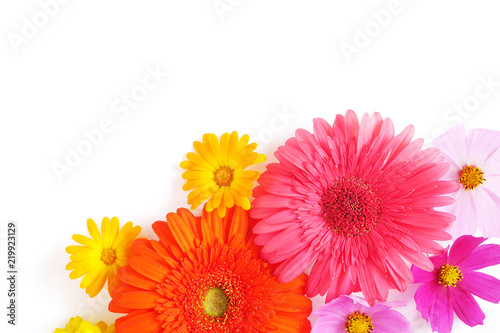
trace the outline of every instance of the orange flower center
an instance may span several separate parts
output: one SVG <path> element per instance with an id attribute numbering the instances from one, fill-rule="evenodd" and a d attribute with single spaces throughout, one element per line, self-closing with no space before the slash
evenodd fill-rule
<path id="1" fill-rule="evenodd" d="M 215 244 L 210 246 L 203 246 L 188 254 L 157 289 L 158 294 L 163 295 L 155 309 L 159 315 L 158 319 L 168 325 L 175 327 L 174 321 L 181 320 L 186 323 L 186 332 L 215 332 L 220 333 L 241 332 L 250 319 L 254 323 L 259 323 L 260 327 L 266 332 L 270 331 L 275 313 L 269 305 L 273 303 L 272 297 L 278 292 L 271 286 L 274 280 L 270 274 L 266 264 L 255 258 L 255 254 L 249 249 L 236 249 L 225 245 Z M 178 308 L 181 312 L 172 315 L 173 308 Z"/>
<path id="2" fill-rule="evenodd" d="M 226 166 L 220 168 L 216 171 L 214 175 L 215 181 L 219 186 L 229 186 L 231 183 L 233 179 L 233 170 L 228 167 L 224 167 Z"/>
<path id="3" fill-rule="evenodd" d="M 381 206 L 381 199 L 373 190 L 372 186 L 356 176 L 347 176 L 341 177 L 328 188 L 327 188 L 322 197 L 322 211 L 325 221 L 333 231 L 345 237 L 360 236 L 369 232 L 378 223 Z"/>
<path id="4" fill-rule="evenodd" d="M 104 249 L 102 252 L 101 259 L 106 265 L 110 265 L 114 263 L 116 259 L 116 252 L 112 249 Z"/>
<path id="5" fill-rule="evenodd" d="M 368 315 L 356 312 L 349 316 L 346 324 L 345 329 L 348 333 L 369 333 L 374 331 L 374 327 L 371 319 Z"/>
<path id="6" fill-rule="evenodd" d="M 210 288 L 206 294 L 204 298 L 203 308 L 206 314 L 211 317 L 220 317 L 224 314 L 228 307 L 228 298 L 225 293 L 221 289 L 217 288 Z"/>
<path id="7" fill-rule="evenodd" d="M 483 173 L 480 168 L 470 165 L 464 167 L 463 168 L 459 177 L 459 181 L 463 186 L 465 190 L 473 190 L 478 186 L 484 183 L 487 179 L 483 178 L 484 172 Z"/>
<path id="8" fill-rule="evenodd" d="M 463 276 L 461 272 L 457 266 L 448 265 L 446 265 L 441 266 L 439 273 L 439 284 L 444 284 L 446 288 L 447 287 L 451 286 L 456 287 L 458 281 L 462 280 Z"/>

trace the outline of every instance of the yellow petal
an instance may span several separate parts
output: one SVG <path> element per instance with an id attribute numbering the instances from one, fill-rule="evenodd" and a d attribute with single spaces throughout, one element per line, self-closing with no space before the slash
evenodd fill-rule
<path id="1" fill-rule="evenodd" d="M 227 207 L 232 207 L 234 204 L 233 193 L 232 195 L 231 191 L 229 187 L 225 189 L 224 194 L 224 205 Z"/>
<path id="2" fill-rule="evenodd" d="M 190 152 L 186 154 L 186 156 L 194 165 L 192 165 L 191 164 L 191 168 L 195 168 L 194 167 L 195 164 L 196 165 L 201 168 L 214 172 L 216 171 L 216 168 L 209 163 L 205 158 L 195 153 Z M 183 167 L 182 164 L 181 167 Z"/>
<path id="3" fill-rule="evenodd" d="M 101 272 L 104 270 L 106 265 L 101 261 L 100 261 L 88 271 L 81 281 L 80 286 L 82 288 L 86 288 L 95 280 L 99 277 Z"/>
<path id="4" fill-rule="evenodd" d="M 210 171 L 195 171 L 187 170 L 189 171 L 185 171 L 182 175 L 182 178 L 188 180 L 193 180 L 198 179 L 209 180 L 214 178 L 214 172 Z"/>
<path id="5" fill-rule="evenodd" d="M 87 227 L 90 235 L 94 241 L 102 247 L 103 246 L 102 239 L 100 233 L 96 224 L 93 220 L 89 218 L 87 221 Z M 105 217 L 103 220 L 103 224 L 104 223 L 104 219 L 109 219 Z"/>
<path id="6" fill-rule="evenodd" d="M 72 239 L 76 241 L 76 242 L 85 246 L 92 249 L 101 250 L 102 248 L 103 247 L 93 240 L 85 236 L 77 234 L 72 235 Z"/>
<path id="7" fill-rule="evenodd" d="M 117 236 L 119 229 L 119 221 L 117 217 L 113 217 L 110 222 L 109 218 L 103 219 L 101 227 L 102 232 L 103 246 L 104 249 L 110 249 Z"/>
<path id="8" fill-rule="evenodd" d="M 92 299 L 94 297 L 101 291 L 105 284 L 108 277 L 108 273 L 109 273 L 107 269 L 103 269 L 100 273 L 90 284 L 86 289 L 86 291 Z"/>

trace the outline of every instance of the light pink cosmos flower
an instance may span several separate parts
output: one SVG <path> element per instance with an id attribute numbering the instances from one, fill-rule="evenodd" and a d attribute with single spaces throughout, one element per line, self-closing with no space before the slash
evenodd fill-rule
<path id="1" fill-rule="evenodd" d="M 340 297 L 322 306 L 313 314 L 321 317 L 315 324 L 311 333 L 328 333 L 351 332 L 404 333 L 413 333 L 413 330 L 408 320 L 400 313 L 390 308 L 393 307 L 405 306 L 407 302 L 378 302 L 372 307 L 362 298 L 351 296 L 340 296 Z"/>
<path id="2" fill-rule="evenodd" d="M 457 190 L 457 183 L 440 180 L 450 166 L 438 157 L 439 151 L 434 148 L 422 150 L 423 139 L 412 141 L 413 126 L 409 126 L 396 136 L 391 119 L 383 120 L 380 114 L 364 115 L 360 124 L 355 112 L 348 110 L 345 117 L 338 114 L 332 127 L 323 119 L 314 119 L 314 135 L 302 128 L 274 153 L 280 163 L 271 163 L 258 181 L 260 185 L 255 190 L 250 216 L 258 220 L 253 230 L 257 235 L 255 242 L 263 247 L 261 256 L 272 263 L 280 263 L 275 273 L 281 282 L 289 282 L 313 264 L 308 283 L 308 296 L 327 293 L 326 301 L 361 290 L 370 304 L 387 299 L 389 288 L 395 288 L 402 291 L 414 280 L 404 259 L 426 270 L 433 270 L 433 265 L 424 253 L 440 253 L 443 248 L 433 240 L 447 240 L 451 237 L 444 231 L 454 219 L 454 215 L 435 211 L 434 207 L 449 205 L 454 200 L 444 195 Z"/>
<path id="3" fill-rule="evenodd" d="M 448 231 L 455 238 L 466 234 L 475 235 L 478 227 L 484 237 L 500 237 L 500 132 L 486 129 L 473 129 L 468 132 L 463 125 L 459 124 L 449 130 L 433 141 L 432 145 L 440 150 L 446 161 L 450 164 L 450 168 L 443 178 L 460 184 L 459 189 L 451 195 L 456 199 L 455 203 L 441 209 L 456 215 L 456 220 L 450 227 Z"/>
<path id="4" fill-rule="evenodd" d="M 430 272 L 421 270 L 413 265 L 411 269 L 415 283 L 422 283 L 418 288 L 414 296 L 418 310 L 425 320 L 430 321 L 432 330 L 441 333 L 447 333 L 451 332 L 453 321 L 453 311 L 466 324 L 472 327 L 483 323 L 485 316 L 478 304 L 472 295 L 475 295 L 487 301 L 494 303 L 500 303 L 500 280 L 476 270 L 500 263 L 500 246 L 495 244 L 480 245 L 487 238 L 478 238 L 469 235 L 459 237 L 453 244 L 448 254 L 449 247 L 441 254 L 430 258 L 434 266 L 434 270 Z"/>

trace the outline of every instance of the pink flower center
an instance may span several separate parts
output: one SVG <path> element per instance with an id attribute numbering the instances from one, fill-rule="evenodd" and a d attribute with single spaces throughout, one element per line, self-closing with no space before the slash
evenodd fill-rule
<path id="1" fill-rule="evenodd" d="M 459 177 L 459 181 L 463 186 L 465 190 L 472 190 L 485 182 L 487 180 L 483 176 L 484 174 L 479 167 L 468 165 L 463 167 Z"/>
<path id="2" fill-rule="evenodd" d="M 455 287 L 457 286 L 457 282 L 461 281 L 463 277 L 463 275 L 458 267 L 446 264 L 446 265 L 441 266 L 441 268 L 439 271 L 439 284 L 444 284 L 446 288 L 451 286 Z"/>
<path id="3" fill-rule="evenodd" d="M 354 312 L 349 316 L 346 324 L 345 329 L 348 333 L 369 333 L 374 332 L 374 328 L 373 323 L 369 315 L 357 312 Z"/>
<path id="4" fill-rule="evenodd" d="M 356 176 L 351 175 L 341 177 L 328 188 L 324 192 L 322 198 L 322 212 L 326 223 L 333 231 L 345 237 L 360 236 L 369 232 L 378 223 L 381 206 L 381 199 L 373 190 L 372 186 Z"/>

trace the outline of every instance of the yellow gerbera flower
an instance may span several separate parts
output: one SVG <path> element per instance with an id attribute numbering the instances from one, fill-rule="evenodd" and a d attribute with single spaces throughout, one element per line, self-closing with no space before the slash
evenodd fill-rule
<path id="1" fill-rule="evenodd" d="M 91 297 L 96 296 L 102 289 L 107 280 L 109 293 L 117 285 L 117 272 L 118 268 L 125 266 L 131 253 L 130 247 L 133 241 L 141 231 L 141 226 L 133 226 L 132 222 L 126 223 L 120 231 L 119 226 L 119 222 L 118 218 L 114 217 L 110 220 L 108 217 L 104 217 L 101 225 L 102 237 L 95 222 L 91 219 L 87 219 L 87 225 L 91 238 L 78 234 L 74 234 L 72 239 L 83 246 L 72 245 L 66 248 L 66 252 L 72 255 L 70 257 L 71 262 L 66 265 L 66 270 L 72 270 L 69 276 L 74 279 L 84 276 L 80 284 L 81 288 L 86 289 L 86 293 Z"/>
<path id="2" fill-rule="evenodd" d="M 93 326 L 89 321 L 84 321 L 81 317 L 77 316 L 78 317 L 71 318 L 67 324 L 64 329 L 57 328 L 53 333 L 115 333 L 115 325 L 113 324 L 108 327 L 108 325 L 102 321 Z"/>
<path id="3" fill-rule="evenodd" d="M 235 205 L 247 210 L 251 207 L 248 199 L 252 194 L 253 182 L 259 178 L 260 172 L 249 170 L 245 170 L 248 166 L 266 161 L 265 155 L 254 152 L 257 147 L 257 143 L 248 144 L 249 136 L 244 134 L 238 141 L 238 132 L 223 133 L 219 141 L 214 133 L 204 134 L 201 142 L 195 141 L 193 145 L 197 153 L 189 153 L 185 156 L 189 159 L 180 163 L 181 168 L 186 169 L 182 176 L 187 181 L 182 188 L 187 191 L 192 190 L 188 196 L 188 202 L 193 210 L 209 198 L 205 209 L 209 212 L 215 209 L 221 218 L 225 215 L 226 209 Z"/>

